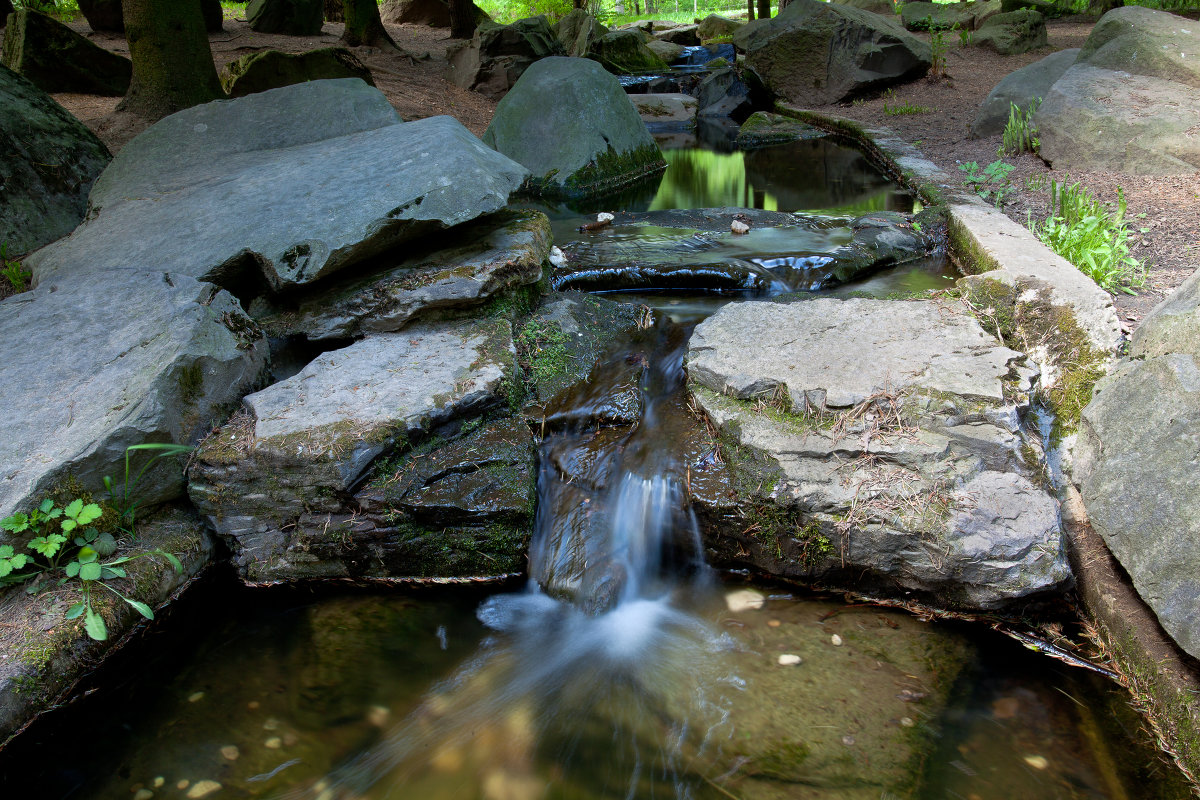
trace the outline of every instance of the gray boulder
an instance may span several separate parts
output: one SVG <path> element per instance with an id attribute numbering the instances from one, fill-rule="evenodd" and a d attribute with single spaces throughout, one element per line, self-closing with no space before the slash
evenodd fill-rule
<path id="1" fill-rule="evenodd" d="M 1191 21 L 1169 13 L 1133 6 L 1111 10 L 1096 24 L 1080 52 L 1077 62 L 1054 84 L 1035 117 L 1041 142 L 1040 155 L 1057 169 L 1080 169 L 1138 174 L 1189 174 L 1200 168 L 1200 140 L 1192 133 L 1200 123 L 1200 29 Z"/>
<path id="2" fill-rule="evenodd" d="M 5 188 L 0 194 L 0 242 L 5 243 L 8 258 L 16 257 L 68 234 L 84 219 L 89 191 L 97 177 L 111 159 L 109 152 L 96 136 L 44 92 L 6 67 L 0 65 L 0 140 L 6 141 L 6 155 L 0 162 L 0 184 Z"/>
<path id="3" fill-rule="evenodd" d="M 1140 326 L 1133 333 L 1130 344 L 1130 358 L 1151 358 L 1172 353 L 1187 353 L 1200 360 L 1200 271 L 1197 271 L 1147 315 Z"/>
<path id="4" fill-rule="evenodd" d="M 1046 97 L 1051 87 L 1075 62 L 1079 52 L 1078 47 L 1056 52 L 1038 61 L 1016 70 L 1004 77 L 991 91 L 982 104 L 971 126 L 972 136 L 986 136 L 1002 133 L 1010 116 L 1011 106 L 1015 105 L 1024 111 L 1035 101 Z"/>
<path id="5" fill-rule="evenodd" d="M 1023 53 L 1047 45 L 1048 39 L 1044 17 L 1039 12 L 1028 9 L 1022 9 L 1016 11 L 1001 13 L 990 17 L 977 32 L 972 40 L 976 45 L 989 48 L 1002 55 L 1011 55 Z"/>
<path id="6" fill-rule="evenodd" d="M 451 117 L 435 117 L 403 124 L 382 93 L 357 79 L 309 82 L 194 107 L 165 118 L 129 143 L 97 182 L 90 196 L 88 221 L 66 239 L 37 252 L 27 260 L 38 281 L 62 272 L 132 270 L 159 263 L 244 294 L 263 282 L 276 290 L 308 284 L 402 242 L 500 209 L 527 174 L 520 166 L 487 148 Z"/>
<path id="7" fill-rule="evenodd" d="M 1167 633 L 1190 655 L 1200 658 L 1200 630 L 1195 623 L 1200 613 L 1200 511 L 1200 493 L 1195 492 L 1197 433 L 1200 428 L 1200 358 L 1190 352 L 1170 352 L 1127 362 L 1097 383 L 1091 403 L 1084 409 L 1075 451 L 1072 478 L 1078 483 L 1091 523 L 1130 577 L 1139 595 L 1154 611 Z M 1180 345 L 1195 348 L 1195 339 Z"/>
<path id="8" fill-rule="evenodd" d="M 766 98 L 754 98 L 751 89 L 734 68 L 728 66 L 715 69 L 701 81 L 696 90 L 699 109 L 697 115 L 709 117 L 731 117 L 736 120 L 748 117 L 756 107 L 761 107 L 766 104 Z"/>
<path id="9" fill-rule="evenodd" d="M 433 314 L 476 307 L 509 290 L 539 282 L 552 242 L 550 223 L 544 214 L 534 211 L 502 211 L 457 227 L 443 237 L 435 237 L 404 253 L 397 264 L 379 267 L 372 275 L 323 283 L 312 291 L 256 300 L 249 310 L 271 337 L 301 336 L 310 340 L 337 339 L 398 330 L 415 320 Z"/>
<path id="10" fill-rule="evenodd" d="M 696 34 L 701 42 L 733 36 L 745 23 L 740 22 L 714 14 L 710 14 L 698 23 Z"/>
<path id="11" fill-rule="evenodd" d="M 811 0 L 795 0 L 775 17 L 747 24 L 735 34 L 734 44 L 746 54 L 746 65 L 768 89 L 787 102 L 802 105 L 822 105 L 837 102 L 853 95 L 919 77 L 927 71 L 931 62 L 930 48 L 891 19 L 858 9 Z"/>
<path id="12" fill-rule="evenodd" d="M 609 32 L 608 28 L 599 23 L 594 16 L 581 9 L 574 9 L 560 20 L 554 27 L 556 36 L 562 44 L 567 56 L 576 57 L 587 57 L 595 47 L 597 40 Z"/>
<path id="13" fill-rule="evenodd" d="M 250 0 L 245 9 L 246 19 L 252 30 L 264 33 L 304 36 L 314 36 L 320 33 L 324 18 L 324 9 L 323 0 Z"/>
<path id="14" fill-rule="evenodd" d="M 627 74 L 667 70 L 667 63 L 648 47 L 640 32 L 632 31 L 611 31 L 595 41 L 589 57 L 594 59 L 611 72 L 618 74 Z"/>
<path id="15" fill-rule="evenodd" d="M 243 56 L 223 67 L 220 77 L 222 86 L 232 98 L 309 81 L 348 78 L 358 78 L 371 86 L 375 85 L 369 69 L 348 49 L 343 47 L 330 47 L 297 54 L 286 53 L 276 50 L 260 51 Z"/>
<path id="16" fill-rule="evenodd" d="M 1029 457 L 1039 441 L 1021 426 L 1033 369 L 1023 366 L 1023 356 L 998 344 L 972 317 L 933 303 L 822 299 L 788 304 L 730 304 L 698 326 L 689 344 L 687 368 L 693 396 L 715 427 L 736 494 L 735 509 L 700 507 L 707 542 L 723 563 L 749 564 L 772 573 L 871 590 L 912 593 L 953 607 L 987 609 L 1067 588 L 1071 580 L 1055 501 Z"/>
<path id="17" fill-rule="evenodd" d="M 696 98 L 689 95 L 676 93 L 648 93 L 628 95 L 638 113 L 646 124 L 654 126 L 679 125 L 694 125 L 697 114 L 698 103 Z"/>
<path id="18" fill-rule="evenodd" d="M 1058 3 L 1053 0 L 1002 0 L 1001 5 L 1002 13 L 1024 10 L 1036 11 L 1046 18 L 1055 18 L 1063 16 L 1066 11 L 1070 6 L 1064 3 Z"/>
<path id="19" fill-rule="evenodd" d="M 544 15 L 520 20 L 510 25 L 486 23 L 479 26 L 470 42 L 462 42 L 452 45 L 447 52 L 452 82 L 463 88 L 478 92 L 494 100 L 500 99 L 513 87 L 524 72 L 533 62 L 547 57 L 565 55 L 564 48 Z"/>
<path id="20" fill-rule="evenodd" d="M 665 169 L 662 155 L 616 78 L 591 60 L 555 57 L 541 60 L 528 69 L 511 92 L 502 99 L 483 137 L 484 142 L 531 171 L 530 187 L 543 195 L 574 197 L 601 194 Z M 547 103 L 548 96 L 558 98 L 552 103 Z"/>
<path id="21" fill-rule="evenodd" d="M 447 28 L 451 26 L 449 7 L 447 0 L 386 0 L 380 7 L 381 20 L 388 24 L 414 24 L 437 28 Z M 487 13 L 472 3 L 476 24 L 491 20 Z"/>
<path id="22" fill-rule="evenodd" d="M 678 60 L 685 52 L 685 47 L 656 39 L 646 43 L 647 49 L 664 62 L 669 65 Z"/>
<path id="23" fill-rule="evenodd" d="M 72 477 L 88 490 L 101 493 L 106 474 L 120 482 L 125 448 L 147 442 L 195 443 L 224 411 L 258 380 L 266 362 L 266 341 L 230 294 L 186 275 L 158 269 L 84 273 L 44 282 L 35 289 L 0 301 L 0 341 L 6 356 L 0 368 L 0 398 L 8 408 L 21 410 L 9 418 L 0 449 L 0 518 L 40 501 L 60 481 Z M 138 494 L 146 503 L 167 500 L 182 493 L 182 475 L 179 467 L 153 470 L 138 486 Z"/>
<path id="24" fill-rule="evenodd" d="M 696 46 L 700 44 L 698 33 L 699 25 L 688 25 L 673 28 L 652 34 L 655 39 L 661 41 L 682 46 Z"/>
<path id="25" fill-rule="evenodd" d="M 22 8 L 15 13 L 5 29 L 1 61 L 6 66 L 25 77 L 45 92 L 73 92 L 114 96 L 124 95 L 128 89 L 132 73 L 132 64 L 129 59 L 99 47 L 49 16 L 27 8 Z"/>
<path id="26" fill-rule="evenodd" d="M 1188 174 L 1200 169 L 1200 139 L 1191 134 L 1200 124 L 1200 89 L 1168 80 L 1095 67 L 1078 61 L 1051 88 L 1033 119 L 1040 135 L 1039 155 L 1057 170 L 1107 171 L 1143 175 Z"/>
<path id="27" fill-rule="evenodd" d="M 302 577 L 378 574 L 389 566 L 376 560 L 360 561 L 362 550 L 371 551 L 371 537 L 356 541 L 353 525 L 324 526 L 335 515 L 348 515 L 345 500 L 377 457 L 404 449 L 408 442 L 424 437 L 434 428 L 475 416 L 500 403 L 504 386 L 512 377 L 514 353 L 510 323 L 502 318 L 409 327 L 404 332 L 372 335 L 348 347 L 321 355 L 293 377 L 244 398 L 242 410 L 207 440 L 197 453 L 189 487 L 191 499 L 209 524 L 227 542 L 244 577 L 254 582 Z M 345 543 L 326 558 L 319 557 L 306 546 L 308 534 L 296 532 L 303 519 L 305 532 L 320 524 L 326 538 Z"/>

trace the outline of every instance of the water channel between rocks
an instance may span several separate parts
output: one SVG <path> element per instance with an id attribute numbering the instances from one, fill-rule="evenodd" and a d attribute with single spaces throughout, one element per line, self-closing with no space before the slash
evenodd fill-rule
<path id="1" fill-rule="evenodd" d="M 480 798 L 484 800 L 639 798 L 1175 798 L 1188 791 L 1150 745 L 1119 689 L 1097 676 L 1033 654 L 984 626 L 923 620 L 901 611 L 721 579 L 708 569 L 687 498 L 690 478 L 676 452 L 686 444 L 674 421 L 687 412 L 683 360 L 689 327 L 723 303 L 811 287 L 825 259 L 854 239 L 842 222 L 819 222 L 802 230 L 764 223 L 743 239 L 731 239 L 703 214 L 673 217 L 671 209 L 728 207 L 849 217 L 882 211 L 912 211 L 912 203 L 857 153 L 819 140 L 745 153 L 675 150 L 662 184 L 581 209 L 551 208 L 556 240 L 578 264 L 616 256 L 693 269 L 731 260 L 744 271 L 721 279 L 745 290 L 701 295 L 670 284 L 612 295 L 669 312 L 600 364 L 591 382 L 547 408 L 531 570 L 551 592 L 519 586 L 387 592 L 239 588 L 230 577 L 212 577 L 177 603 L 147 638 L 114 657 L 99 678 L 105 689 L 39 721 L 0 755 L 0 795 L 33 784 L 41 797 L 102 798 Z M 926 258 L 821 293 L 883 297 L 945 286 L 945 262 Z M 639 393 L 642 418 L 603 450 L 584 443 L 597 407 L 612 399 L 614 385 Z M 597 209 L 625 212 L 603 236 L 587 241 L 575 229 Z M 583 539 L 562 534 L 577 528 L 603 532 Z"/>

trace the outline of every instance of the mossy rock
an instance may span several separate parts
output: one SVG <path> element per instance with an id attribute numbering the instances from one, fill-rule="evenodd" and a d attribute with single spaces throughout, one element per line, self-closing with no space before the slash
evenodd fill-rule
<path id="1" fill-rule="evenodd" d="M 346 78 L 359 78 L 369 85 L 375 86 L 370 71 L 351 51 L 343 47 L 329 47 L 298 54 L 293 54 L 270 50 L 249 54 L 232 62 L 222 70 L 221 79 L 222 86 L 231 97 L 238 97 L 307 81 Z"/>
<path id="2" fill-rule="evenodd" d="M 814 139 L 825 136 L 826 132 L 808 124 L 783 115 L 766 112 L 755 112 L 740 127 L 737 138 L 737 144 L 742 150 L 787 142 Z"/>
<path id="3" fill-rule="evenodd" d="M 609 71 L 618 74 L 629 74 L 667 70 L 667 62 L 649 48 L 641 33 L 636 31 L 611 31 L 595 41 L 589 56 L 600 63 Z"/>

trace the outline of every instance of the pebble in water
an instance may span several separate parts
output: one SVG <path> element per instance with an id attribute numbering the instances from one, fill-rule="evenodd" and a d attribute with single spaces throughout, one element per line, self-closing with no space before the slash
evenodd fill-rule
<path id="1" fill-rule="evenodd" d="M 187 793 L 187 797 L 195 800 L 206 796 L 223 788 L 219 782 L 212 780 L 202 780 L 196 782 Z"/>
<path id="2" fill-rule="evenodd" d="M 736 235 L 744 235 L 750 230 L 750 226 L 744 222 L 735 219 L 731 224 L 731 232 Z"/>
<path id="3" fill-rule="evenodd" d="M 856 744 L 856 738 L 850 735 L 844 735 L 842 738 L 843 745 L 848 746 L 852 746 Z"/>
<path id="4" fill-rule="evenodd" d="M 831 643 L 835 646 L 843 646 L 843 641 L 841 636 L 836 633 L 831 636 Z"/>
<path id="5" fill-rule="evenodd" d="M 162 787 L 165 783 L 165 778 L 162 776 L 156 776 L 153 781 L 153 787 L 157 789 Z"/>
<path id="6" fill-rule="evenodd" d="M 264 746 L 269 749 L 275 750 L 281 748 L 284 743 L 280 737 L 272 737 L 264 741 Z"/>
<path id="7" fill-rule="evenodd" d="M 787 666 L 797 665 L 801 663 L 802 659 L 799 655 L 793 654 L 782 654 L 778 656 L 778 662 L 780 665 Z"/>
<path id="8" fill-rule="evenodd" d="M 1038 755 L 1029 755 L 1022 757 L 1025 763 L 1034 769 L 1043 770 L 1048 767 L 1048 761 L 1045 757 Z"/>
<path id="9" fill-rule="evenodd" d="M 899 720 L 900 726 L 908 728 L 914 727 L 915 723 L 913 719 L 909 717 L 903 717 Z"/>
<path id="10" fill-rule="evenodd" d="M 764 595 L 756 591 L 747 589 L 733 591 L 727 594 L 725 598 L 727 608 L 732 612 L 737 613 L 749 610 L 754 610 L 761 609 L 765 601 Z"/>
<path id="11" fill-rule="evenodd" d="M 181 779 L 176 784 L 176 788 L 181 791 L 185 789 L 190 785 L 190 781 L 186 779 Z"/>
<path id="12" fill-rule="evenodd" d="M 229 761 L 234 761 L 238 759 L 240 755 L 240 752 L 238 747 L 234 745 L 228 745 L 220 748 L 220 752 L 223 758 Z"/>
<path id="13" fill-rule="evenodd" d="M 367 710 L 366 719 L 370 724 L 381 728 L 385 726 L 390 715 L 390 709 L 384 706 L 374 705 Z"/>
<path id="14" fill-rule="evenodd" d="M 263 727 L 264 730 L 272 731 L 277 729 L 280 724 L 278 720 L 274 717 L 270 717 L 264 722 Z"/>
<path id="15" fill-rule="evenodd" d="M 776 628 L 781 626 L 781 621 L 773 619 L 767 622 L 768 627 Z"/>
<path id="16" fill-rule="evenodd" d="M 150 800 L 154 795 L 153 791 L 145 788 L 139 788 L 133 796 L 133 800 Z"/>
<path id="17" fill-rule="evenodd" d="M 247 704 L 247 709 L 254 710 L 260 707 L 260 701 L 249 701 Z"/>
<path id="18" fill-rule="evenodd" d="M 204 698 L 205 694 L 203 691 L 196 691 L 189 695 L 187 699 L 189 703 L 194 703 L 199 701 Z"/>

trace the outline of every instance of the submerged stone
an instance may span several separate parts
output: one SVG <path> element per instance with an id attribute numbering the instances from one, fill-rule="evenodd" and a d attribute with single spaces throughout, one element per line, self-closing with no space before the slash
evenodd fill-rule
<path id="1" fill-rule="evenodd" d="M 244 577 L 255 582 L 303 577 L 367 574 L 379 576 L 401 567 L 358 558 L 352 525 L 339 525 L 328 535 L 341 544 L 325 559 L 314 554 L 295 529 L 302 517 L 329 522 L 348 512 L 344 502 L 376 457 L 404 448 L 407 442 L 436 427 L 482 413 L 500 403 L 503 387 L 512 375 L 514 353 L 509 322 L 499 319 L 414 326 L 400 333 L 381 333 L 317 358 L 295 376 L 244 398 L 243 409 L 199 449 L 188 492 L 212 528 L 226 540 Z"/>
<path id="2" fill-rule="evenodd" d="M 665 169 L 665 160 L 616 79 L 593 61 L 557 57 L 540 60 L 526 71 L 511 92 L 500 103 L 483 137 L 484 142 L 531 171 L 528 188 L 547 197 L 583 197 L 611 191 Z M 547 105 L 546 97 L 558 97 L 557 101 Z"/>
<path id="3" fill-rule="evenodd" d="M 732 304 L 698 326 L 689 346 L 688 370 L 694 398 L 716 427 L 741 505 L 740 519 L 710 522 L 705 535 L 722 557 L 779 574 L 853 586 L 861 590 L 910 591 L 942 604 L 975 609 L 996 608 L 1026 597 L 1059 593 L 1071 582 L 1055 500 L 1045 487 L 1036 435 L 1021 426 L 1033 369 L 1023 365 L 1023 356 L 998 344 L 973 318 L 931 302 L 813 300 L 794 304 Z M 785 344 L 762 349 L 763 340 Z"/>
<path id="4" fill-rule="evenodd" d="M 737 138 L 737 144 L 740 149 L 745 150 L 786 142 L 825 137 L 827 133 L 811 125 L 783 115 L 760 111 L 753 114 L 740 126 Z"/>

